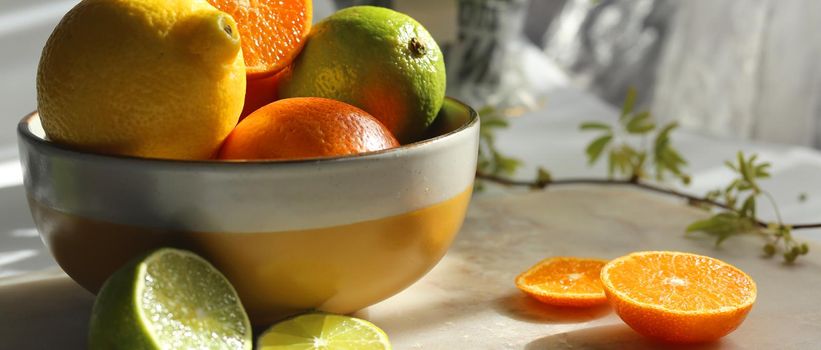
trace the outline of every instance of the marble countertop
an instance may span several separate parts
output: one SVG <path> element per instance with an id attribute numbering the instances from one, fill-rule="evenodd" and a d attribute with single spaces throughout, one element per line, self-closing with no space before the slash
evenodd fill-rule
<path id="1" fill-rule="evenodd" d="M 821 308 L 817 303 L 821 281 L 821 255 L 811 254 L 793 266 L 784 265 L 779 259 L 766 259 L 761 256 L 761 241 L 755 236 L 735 237 L 717 249 L 712 239 L 701 236 L 685 237 L 683 231 L 687 224 L 706 215 L 703 211 L 683 206 L 680 202 L 633 190 L 592 187 L 574 187 L 496 198 L 479 198 L 474 201 L 462 232 L 446 257 L 427 277 L 401 294 L 363 311 L 364 315 L 387 331 L 398 349 L 665 349 L 670 347 L 646 340 L 628 328 L 607 306 L 576 311 L 545 306 L 524 295 L 515 288 L 513 281 L 518 274 L 543 258 L 567 255 L 606 258 L 614 258 L 634 251 L 651 250 L 670 250 L 691 252 L 716 257 L 737 266 L 752 276 L 758 285 L 758 300 L 744 324 L 736 331 L 718 342 L 687 348 L 700 349 L 811 349 L 821 344 Z M 813 244 L 810 249 L 818 251 L 821 246 Z"/>
<path id="2" fill-rule="evenodd" d="M 519 292 L 512 283 L 516 275 L 545 257 L 563 255 L 612 258 L 638 250 L 677 250 L 709 255 L 729 262 L 751 275 L 758 284 L 758 300 L 747 319 L 738 330 L 718 342 L 689 347 L 693 349 L 811 349 L 821 344 L 821 308 L 817 304 L 821 280 L 821 254 L 804 256 L 794 265 L 785 265 L 778 259 L 766 259 L 760 255 L 760 238 L 753 236 L 735 237 L 718 249 L 709 238 L 699 236 L 685 237 L 683 230 L 688 223 L 705 215 L 702 211 L 682 205 L 677 201 L 629 189 L 590 187 L 567 187 L 553 190 L 502 196 L 481 196 L 473 201 L 462 231 L 441 263 L 424 278 L 400 294 L 359 312 L 357 316 L 371 320 L 387 332 L 395 349 L 668 349 L 668 345 L 645 340 L 621 322 L 608 307 L 572 310 L 544 306 Z M 60 272 L 51 271 L 0 280 L 0 349 L 84 348 L 87 323 L 93 297 Z M 813 243 L 810 251 L 821 252 L 821 246 Z"/>

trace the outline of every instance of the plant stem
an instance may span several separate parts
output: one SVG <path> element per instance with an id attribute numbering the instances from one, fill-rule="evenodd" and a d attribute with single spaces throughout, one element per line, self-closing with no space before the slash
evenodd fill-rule
<path id="1" fill-rule="evenodd" d="M 481 172 L 477 171 L 476 178 L 506 186 L 523 187 L 534 189 L 544 189 L 551 186 L 566 185 L 586 185 L 621 186 L 631 186 L 652 192 L 686 199 L 691 204 L 697 204 L 701 203 L 734 211 L 738 211 L 734 208 L 730 207 L 723 203 L 703 197 L 696 196 L 644 182 L 635 177 L 625 180 L 594 178 L 571 178 L 547 181 L 539 182 L 541 181 L 518 180 Z M 793 229 L 802 229 L 821 228 L 821 223 L 811 223 L 787 225 L 780 222 L 780 212 L 779 214 L 779 224 L 783 226 L 789 226 Z M 760 220 L 756 219 L 756 224 L 761 227 L 768 227 L 767 223 Z"/>
<path id="2" fill-rule="evenodd" d="M 761 191 L 765 196 L 768 200 L 773 208 L 777 218 L 779 225 L 784 226 L 783 222 L 782 217 L 774 199 L 774 198 L 769 192 L 765 191 Z"/>

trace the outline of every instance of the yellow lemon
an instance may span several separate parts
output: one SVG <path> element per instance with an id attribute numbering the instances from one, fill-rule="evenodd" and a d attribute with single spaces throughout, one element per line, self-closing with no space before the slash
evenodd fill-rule
<path id="1" fill-rule="evenodd" d="M 44 48 L 37 75 L 37 91 L 38 107 L 44 130 L 52 141 L 95 152 L 155 158 L 202 159 L 211 157 L 236 124 L 243 106 L 245 87 L 245 68 L 242 57 L 240 39 L 234 19 L 202 0 L 84 0 L 67 13 L 54 30 Z"/>

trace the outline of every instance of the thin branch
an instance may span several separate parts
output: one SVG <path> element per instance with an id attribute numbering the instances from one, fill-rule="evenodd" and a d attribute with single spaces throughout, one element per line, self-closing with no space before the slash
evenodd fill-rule
<path id="1" fill-rule="evenodd" d="M 769 192 L 765 191 L 761 191 L 769 201 L 775 212 L 779 225 L 784 225 L 783 222 L 782 217 L 779 210 L 775 200 L 774 198 Z"/>
<path id="2" fill-rule="evenodd" d="M 734 211 L 738 211 L 734 208 L 730 207 L 723 203 L 705 198 L 696 196 L 670 189 L 642 182 L 637 178 L 633 178 L 628 180 L 622 180 L 595 178 L 575 178 L 544 181 L 517 180 L 477 171 L 476 176 L 479 179 L 507 186 L 524 187 L 535 189 L 544 189 L 551 186 L 564 185 L 581 185 L 579 184 L 614 186 L 633 186 L 644 190 L 685 199 L 691 204 L 707 204 L 712 206 Z M 794 229 L 800 229 L 821 228 L 821 223 L 792 224 L 783 224 Z M 757 225 L 761 227 L 768 227 L 768 224 L 760 220 L 756 220 Z"/>

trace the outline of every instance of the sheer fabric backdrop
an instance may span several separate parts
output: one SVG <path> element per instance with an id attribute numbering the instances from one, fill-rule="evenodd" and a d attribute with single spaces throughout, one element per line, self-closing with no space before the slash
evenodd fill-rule
<path id="1" fill-rule="evenodd" d="M 652 109 L 660 119 L 678 119 L 684 127 L 719 136 L 747 138 L 820 147 L 821 143 L 821 42 L 821 2 L 813 0 L 693 0 L 687 1 L 665 0 L 567 0 L 559 13 L 541 15 L 553 18 L 544 39 L 545 52 L 571 74 L 575 81 L 587 87 L 613 104 L 618 104 L 629 86 L 638 87 L 644 105 Z"/>

